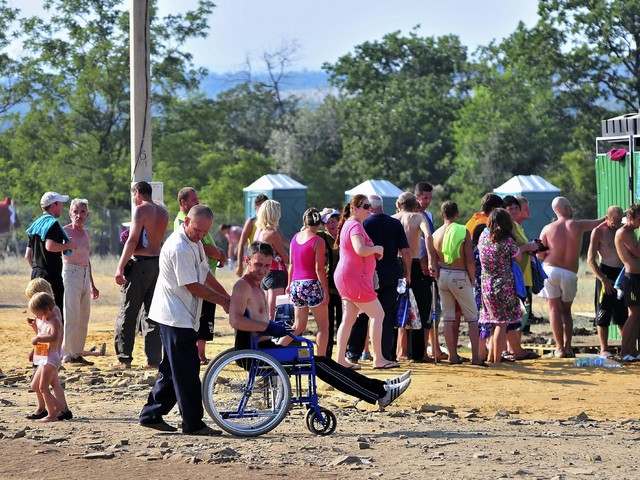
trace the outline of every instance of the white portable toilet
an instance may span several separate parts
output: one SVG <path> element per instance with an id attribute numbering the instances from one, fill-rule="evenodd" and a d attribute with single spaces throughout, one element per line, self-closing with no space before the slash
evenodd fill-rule
<path id="1" fill-rule="evenodd" d="M 529 201 L 530 211 L 530 219 L 526 220 L 522 226 L 528 239 L 532 239 L 539 238 L 542 228 L 554 219 L 555 215 L 551 207 L 551 203 L 556 196 L 560 195 L 561 190 L 538 175 L 519 175 L 513 177 L 498 188 L 494 189 L 494 193 L 502 197 L 509 195 L 525 197 Z"/>
<path id="2" fill-rule="evenodd" d="M 395 203 L 398 197 L 403 191 L 392 183 L 386 180 L 368 180 L 345 192 L 345 196 L 346 202 L 349 202 L 352 197 L 357 194 L 370 195 L 377 195 L 383 198 L 383 210 L 385 214 L 392 215 L 396 213 Z"/>

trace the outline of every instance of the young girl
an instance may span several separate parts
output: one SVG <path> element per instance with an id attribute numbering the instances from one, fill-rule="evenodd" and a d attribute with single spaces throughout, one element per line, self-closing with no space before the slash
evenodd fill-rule
<path id="1" fill-rule="evenodd" d="M 63 389 L 60 383 L 57 371 L 52 385 L 55 398 L 59 399 L 63 404 L 63 408 L 57 415 L 57 420 L 69 420 L 73 418 L 72 412 L 68 408 Z M 45 293 L 53 298 L 53 294 L 51 286 L 47 281 L 41 278 L 36 278 L 30 281 L 25 291 L 25 294 L 28 300 L 32 299 L 37 293 Z M 45 407 L 44 398 L 38 395 L 38 406 L 35 412 L 27 415 L 26 418 L 33 420 L 41 419 L 48 416 L 48 412 Z M 59 309 L 56 305 L 53 309 L 53 315 L 61 322 L 61 314 Z M 37 326 L 34 319 L 27 319 L 28 324 L 37 332 Z M 29 361 L 33 361 L 33 357 L 34 351 L 32 350 L 29 356 Z M 60 340 L 62 343 L 62 325 L 60 328 Z M 32 382 L 32 388 L 37 391 L 33 383 L 35 376 Z"/>
<path id="2" fill-rule="evenodd" d="M 276 255 L 273 259 L 269 273 L 265 276 L 262 282 L 262 287 L 267 293 L 269 318 L 274 318 L 276 302 L 276 297 L 285 293 L 285 289 L 288 283 L 288 278 L 286 265 L 288 262 L 288 256 L 285 249 L 284 239 L 279 229 L 279 223 L 281 216 L 281 206 L 279 202 L 271 200 L 266 200 L 260 207 L 258 211 L 256 223 L 257 229 L 255 238 L 260 241 L 267 242 L 271 244 L 275 250 Z"/>
<path id="3" fill-rule="evenodd" d="M 38 319 L 27 319 L 36 334 L 31 340 L 33 345 L 48 344 L 47 355 L 42 357 L 38 362 L 38 367 L 32 381 L 31 386 L 38 398 L 38 410 L 41 415 L 47 413 L 39 421 L 44 422 L 58 421 L 58 414 L 64 411 L 67 403 L 53 395 L 49 388 L 55 384 L 59 384 L 58 371 L 62 362 L 62 324 L 59 317 L 54 311 L 56 305 L 53 297 L 46 293 L 41 292 L 35 294 L 29 302 L 29 309 Z M 45 408 L 44 412 L 41 406 L 44 402 Z"/>
<path id="4" fill-rule="evenodd" d="M 289 285 L 287 289 L 295 308 L 295 315 L 294 330 L 295 335 L 301 335 L 306 328 L 309 312 L 311 310 L 317 325 L 317 332 L 316 337 L 317 349 L 316 356 L 326 356 L 328 341 L 328 308 L 329 295 L 325 265 L 325 242 L 316 234 L 322 222 L 320 214 L 316 208 L 310 208 L 303 215 L 303 228 L 291 239 L 290 252 Z M 290 343 L 292 337 L 285 337 L 279 342 L 284 345 Z"/>

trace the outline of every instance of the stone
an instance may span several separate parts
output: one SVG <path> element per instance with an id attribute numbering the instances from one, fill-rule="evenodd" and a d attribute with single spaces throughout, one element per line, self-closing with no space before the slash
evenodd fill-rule
<path id="1" fill-rule="evenodd" d="M 83 459 L 91 459 L 89 460 L 98 459 L 111 459 L 115 457 L 115 454 L 111 452 L 95 452 L 93 453 L 89 453 L 82 456 Z"/>

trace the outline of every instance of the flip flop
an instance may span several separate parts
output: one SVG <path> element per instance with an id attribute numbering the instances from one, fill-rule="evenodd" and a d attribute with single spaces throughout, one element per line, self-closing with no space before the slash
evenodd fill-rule
<path id="1" fill-rule="evenodd" d="M 536 359 L 540 358 L 540 355 L 532 351 L 528 351 L 524 356 L 518 357 L 514 357 L 515 360 L 529 360 Z"/>
<path id="2" fill-rule="evenodd" d="M 394 362 L 390 362 L 378 367 L 373 367 L 373 369 L 377 370 L 381 369 L 384 370 L 388 369 L 399 368 L 400 366 L 398 363 Z"/>
<path id="3" fill-rule="evenodd" d="M 346 369 L 354 371 L 361 370 L 361 365 L 357 364 L 351 364 L 347 365 L 339 364 L 340 365 Z"/>

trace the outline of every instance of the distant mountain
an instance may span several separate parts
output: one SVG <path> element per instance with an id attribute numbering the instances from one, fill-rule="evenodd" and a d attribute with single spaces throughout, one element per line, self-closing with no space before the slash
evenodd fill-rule
<path id="1" fill-rule="evenodd" d="M 328 74 L 321 71 L 314 71 L 302 70 L 304 71 L 289 72 L 281 82 L 282 91 L 288 94 L 299 96 L 313 103 L 320 100 L 326 95 L 333 91 L 328 82 Z M 246 73 L 238 72 L 221 74 L 217 73 L 210 73 L 201 81 L 200 88 L 208 98 L 215 98 L 218 94 L 231 88 L 248 80 L 249 76 Z M 250 79 L 254 82 L 259 82 L 270 83 L 269 75 L 262 73 L 258 74 L 252 73 Z"/>

